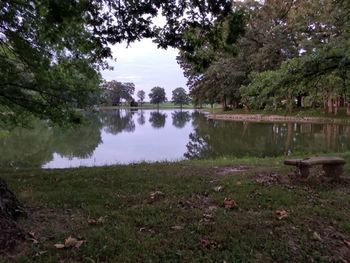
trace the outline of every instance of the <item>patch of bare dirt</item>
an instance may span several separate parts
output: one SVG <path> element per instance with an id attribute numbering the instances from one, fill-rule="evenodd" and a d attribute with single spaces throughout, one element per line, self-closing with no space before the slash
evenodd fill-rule
<path id="1" fill-rule="evenodd" d="M 52 244 L 60 238 L 58 235 L 70 235 L 72 231 L 79 232 L 79 224 L 81 228 L 84 224 L 85 220 L 80 212 L 70 209 L 54 209 L 41 206 L 34 207 L 26 207 L 25 211 L 27 215 L 26 218 L 21 218 L 17 223 L 18 227 L 21 229 L 23 234 L 22 239 L 17 240 L 16 244 L 10 249 L 1 251 L 0 256 L 0 262 L 3 256 L 9 262 L 16 261 L 16 258 L 27 254 L 31 246 L 38 246 L 45 243 Z M 46 253 L 46 251 L 41 251 L 37 253 Z M 36 255 L 30 255 L 34 257 Z"/>
<path id="2" fill-rule="evenodd" d="M 246 166 L 228 166 L 226 167 L 214 167 L 214 172 L 218 175 L 224 176 L 225 175 L 238 173 L 245 172 L 251 169 L 250 167 Z"/>

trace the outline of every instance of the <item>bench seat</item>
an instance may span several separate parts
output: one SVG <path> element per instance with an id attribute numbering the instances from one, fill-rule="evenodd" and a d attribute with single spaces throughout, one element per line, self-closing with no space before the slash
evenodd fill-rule
<path id="1" fill-rule="evenodd" d="M 288 159 L 284 161 L 285 166 L 286 165 L 292 165 L 298 167 L 302 178 L 307 178 L 309 175 L 309 168 L 312 166 L 318 165 L 322 165 L 325 173 L 325 175 L 330 177 L 333 176 L 337 177 L 341 175 L 343 172 L 343 166 L 346 162 L 343 158 L 337 157 L 321 157 L 315 156 L 317 157 L 313 157 L 302 159 Z"/>

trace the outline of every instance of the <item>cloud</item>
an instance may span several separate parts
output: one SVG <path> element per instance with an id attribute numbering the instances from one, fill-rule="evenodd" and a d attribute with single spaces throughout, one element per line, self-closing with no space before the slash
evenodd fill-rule
<path id="1" fill-rule="evenodd" d="M 105 79 L 110 80 L 114 79 L 120 81 L 125 81 L 134 82 L 137 90 L 143 89 L 147 95 L 154 86 L 160 86 L 165 88 L 169 100 L 171 96 L 171 91 L 177 87 L 186 87 L 186 80 L 180 67 L 175 60 L 178 53 L 177 49 L 170 48 L 166 50 L 160 49 L 149 39 L 144 39 L 134 43 L 127 48 L 125 44 L 119 44 L 111 47 L 113 56 L 117 61 L 110 60 L 108 61 L 110 65 L 114 67 L 113 71 L 103 71 L 102 75 Z"/>

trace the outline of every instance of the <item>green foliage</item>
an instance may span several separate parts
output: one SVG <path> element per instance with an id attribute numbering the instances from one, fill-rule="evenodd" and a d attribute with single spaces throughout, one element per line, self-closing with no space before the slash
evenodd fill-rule
<path id="1" fill-rule="evenodd" d="M 154 38 L 160 47 L 170 46 L 187 48 L 194 44 L 184 37 L 187 28 L 198 28 L 206 39 L 211 35 L 211 28 L 218 19 L 222 19 L 232 13 L 231 2 L 227 0 L 211 1 L 138 1 L 109 0 L 47 1 L 34 0 L 22 1 L 2 0 L 0 4 L 0 97 L 1 125 L 6 127 L 10 124 L 21 124 L 31 115 L 61 123 L 77 120 L 74 109 L 78 107 L 85 108 L 97 103 L 100 80 L 98 70 L 108 68 L 104 59 L 111 56 L 111 51 L 109 45 L 125 41 L 129 43 L 145 37 Z M 166 25 L 161 27 L 154 26 L 152 19 L 161 13 L 166 19 Z"/>
<path id="2" fill-rule="evenodd" d="M 145 97 L 145 91 L 141 90 L 140 89 L 137 93 L 137 96 L 141 105 L 143 104 Z"/>
<path id="3" fill-rule="evenodd" d="M 123 99 L 126 101 L 131 101 L 135 90 L 135 86 L 134 83 L 122 83 L 115 80 L 111 80 L 113 81 L 105 81 L 102 86 L 103 94 L 103 100 L 102 102 L 112 106 L 119 106 Z"/>
<path id="4" fill-rule="evenodd" d="M 194 55 L 203 53 L 210 63 L 203 67 L 200 60 L 191 60 L 184 50 L 177 59 L 188 78 L 192 96 L 197 104 L 221 102 L 224 108 L 228 105 L 235 107 L 245 105 L 252 109 L 276 109 L 283 108 L 290 111 L 297 105 L 308 105 L 314 107 L 327 103 L 332 107 L 339 102 L 339 97 L 346 101 L 349 91 L 349 52 L 350 5 L 344 1 L 325 0 L 321 6 L 317 0 L 305 1 L 290 1 L 274 0 L 272 1 L 253 1 L 235 2 L 234 7 L 235 12 L 239 11 L 244 14 L 243 18 L 246 22 L 243 35 L 230 43 L 230 48 L 236 52 L 227 52 L 227 44 L 220 41 L 216 49 L 207 44 Z M 223 38 L 228 31 L 223 30 L 218 33 Z"/>
<path id="5" fill-rule="evenodd" d="M 159 104 L 162 103 L 163 103 L 167 101 L 166 94 L 164 88 L 159 87 L 155 87 L 151 89 L 151 93 L 149 93 L 150 103 L 155 104 L 157 104 L 159 108 Z"/>
<path id="6" fill-rule="evenodd" d="M 178 87 L 172 91 L 172 102 L 176 105 L 180 105 L 182 109 L 182 105 L 187 104 L 189 104 L 190 100 L 190 98 L 186 92 L 184 88 L 180 87 Z"/>

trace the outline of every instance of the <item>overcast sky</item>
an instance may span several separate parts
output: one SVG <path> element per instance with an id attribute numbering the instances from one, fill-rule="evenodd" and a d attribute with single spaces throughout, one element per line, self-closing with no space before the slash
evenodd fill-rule
<path id="1" fill-rule="evenodd" d="M 103 78 L 107 80 L 116 80 L 122 82 L 133 82 L 136 87 L 135 95 L 141 89 L 146 92 L 146 100 L 149 100 L 148 95 L 150 91 L 153 87 L 158 86 L 165 88 L 168 100 L 170 100 L 172 90 L 178 87 L 184 87 L 188 91 L 186 84 L 186 80 L 180 67 L 177 63 L 176 58 L 178 51 L 170 48 L 166 50 L 160 49 L 149 39 L 144 39 L 139 42 L 135 42 L 126 49 L 126 44 L 119 44 L 112 47 L 113 57 L 116 58 L 116 61 L 109 60 L 109 64 L 114 67 L 113 71 L 103 71 L 102 74 Z"/>

